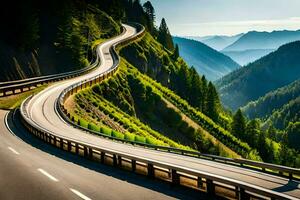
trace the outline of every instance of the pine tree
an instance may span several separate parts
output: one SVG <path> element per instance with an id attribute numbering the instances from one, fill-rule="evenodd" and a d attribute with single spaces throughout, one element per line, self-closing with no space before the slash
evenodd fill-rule
<path id="1" fill-rule="evenodd" d="M 175 46 L 174 54 L 173 52 L 173 58 L 174 60 L 178 59 L 179 55 L 180 57 L 179 52 L 179 47 L 177 43 Z"/>
<path id="2" fill-rule="evenodd" d="M 189 97 L 189 101 L 191 105 L 196 107 L 200 109 L 198 110 L 202 110 L 203 93 L 202 88 L 202 83 L 201 79 L 199 75 L 195 69 L 194 67 L 191 67 L 189 71 L 190 71 L 190 82 Z"/>
<path id="3" fill-rule="evenodd" d="M 245 134 L 240 135 L 240 139 L 247 142 L 250 146 L 256 147 L 257 145 L 258 137 L 260 133 L 260 124 L 259 120 L 255 119 L 253 120 L 251 120 L 247 125 L 245 132 Z"/>
<path id="4" fill-rule="evenodd" d="M 202 95 L 203 93 L 202 98 L 202 104 L 201 108 L 202 110 L 200 111 L 205 112 L 206 108 L 207 96 L 207 86 L 208 88 L 207 83 L 207 81 L 205 76 L 203 75 L 201 79 L 202 87 Z"/>
<path id="5" fill-rule="evenodd" d="M 215 121 L 218 121 L 218 116 L 219 116 L 218 112 L 219 108 L 219 101 L 218 94 L 214 86 L 211 82 L 209 82 L 207 92 L 207 100 L 206 105 L 205 114 Z"/>
<path id="6" fill-rule="evenodd" d="M 232 133 L 233 134 L 239 138 L 241 138 L 244 133 L 245 133 L 246 127 L 246 123 L 245 118 L 241 110 L 242 109 L 238 109 L 238 110 L 235 114 L 233 118 L 233 121 L 231 129 Z"/>
<path id="7" fill-rule="evenodd" d="M 151 3 L 152 2 L 148 1 L 147 2 L 143 4 L 143 6 L 144 10 L 149 17 L 151 22 L 151 23 L 155 23 L 155 19 L 156 15 L 155 17 L 155 12 L 154 8 Z"/>
<path id="8" fill-rule="evenodd" d="M 167 49 L 172 51 L 174 50 L 174 46 L 172 37 L 166 23 L 165 19 L 163 18 L 160 25 L 159 30 L 158 36 L 157 40 Z"/>

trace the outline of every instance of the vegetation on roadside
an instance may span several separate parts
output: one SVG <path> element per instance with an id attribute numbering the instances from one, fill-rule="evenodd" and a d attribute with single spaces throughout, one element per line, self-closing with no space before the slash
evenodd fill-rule
<path id="1" fill-rule="evenodd" d="M 27 91 L 23 93 L 13 95 L 5 97 L 1 97 L 0 100 L 0 109 L 14 109 L 20 106 L 21 104 L 26 98 L 39 92 L 46 88 L 49 85 L 43 85 L 34 89 Z"/>

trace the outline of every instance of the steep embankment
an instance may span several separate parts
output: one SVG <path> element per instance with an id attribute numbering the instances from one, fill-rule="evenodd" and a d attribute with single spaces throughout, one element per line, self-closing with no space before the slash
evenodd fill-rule
<path id="1" fill-rule="evenodd" d="M 20 79 L 36 76 L 64 72 L 84 67 L 86 66 L 91 58 L 91 49 L 92 41 L 102 38 L 109 38 L 120 33 L 120 28 L 119 24 L 113 21 L 111 17 L 98 9 L 94 6 L 76 1 L 67 0 L 65 1 L 49 1 L 41 4 L 37 1 L 30 1 L 15 3 L 12 2 L 1 8 L 0 16 L 2 27 L 5 31 L 1 31 L 0 36 L 0 70 L 5 73 L 0 73 L 0 81 Z M 18 14 L 13 16 L 11 10 Z"/>
<path id="2" fill-rule="evenodd" d="M 237 157 L 236 152 L 244 157 L 258 159 L 249 146 L 237 139 L 206 116 L 191 106 L 184 100 L 167 88 L 158 83 L 148 76 L 139 72 L 141 71 L 153 77 L 160 82 L 171 87 L 176 87 L 175 82 L 181 79 L 177 73 L 181 66 L 185 66 L 181 58 L 171 59 L 172 54 L 164 49 L 150 34 L 147 34 L 140 42 L 134 42 L 121 50 L 121 54 L 137 66 L 136 68 L 124 59 L 116 75 L 104 82 L 80 93 L 74 98 L 76 104 L 71 103 L 73 110 L 74 120 L 86 126 L 100 127 L 95 129 L 99 130 L 101 126 L 110 134 L 118 135 L 121 138 L 127 138 L 152 144 L 168 145 L 181 148 L 187 148 L 180 145 L 181 144 L 201 151 L 202 152 L 233 157 Z M 81 123 L 79 118 L 86 119 Z M 115 131 L 107 130 L 107 128 L 114 129 Z M 94 108 L 87 106 L 92 104 Z"/>
<path id="3" fill-rule="evenodd" d="M 216 84 L 219 89 L 221 99 L 224 105 L 234 110 L 242 106 L 244 106 L 249 102 L 255 100 L 269 92 L 289 84 L 298 79 L 300 75 L 300 41 L 296 41 L 282 46 L 276 51 L 264 57 L 257 61 L 235 71 L 217 81 Z"/>
<path id="4" fill-rule="evenodd" d="M 197 71 L 201 74 L 205 75 L 209 80 L 213 81 L 225 75 L 238 68 L 240 66 L 229 57 L 221 53 L 202 43 L 197 41 L 178 37 L 173 37 L 174 43 L 179 45 L 180 54 L 190 66 L 194 66 Z"/>

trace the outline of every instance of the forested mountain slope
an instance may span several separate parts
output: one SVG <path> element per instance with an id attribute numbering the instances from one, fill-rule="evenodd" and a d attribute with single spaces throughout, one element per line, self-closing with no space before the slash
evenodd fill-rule
<path id="1" fill-rule="evenodd" d="M 289 84 L 300 78 L 300 41 L 296 41 L 282 46 L 276 51 L 258 60 L 227 75 L 216 82 L 218 88 L 220 93 L 221 99 L 225 106 L 231 109 L 235 110 L 240 107 L 245 105 L 249 102 L 255 100 L 269 92 Z"/>
<path id="2" fill-rule="evenodd" d="M 177 37 L 173 37 L 174 43 L 178 44 L 179 48 L 180 54 L 190 66 L 194 66 L 197 71 L 201 74 L 206 75 L 207 79 L 213 81 L 221 77 L 238 68 L 240 66 L 229 57 L 198 41 Z"/>
<path id="3" fill-rule="evenodd" d="M 9 1 L 7 6 L 1 6 L 0 17 L 2 28 L 0 35 L 0 68 L 3 73 L 0 74 L 0 81 L 20 79 L 29 77 L 69 71 L 87 66 L 88 62 L 91 58 L 91 50 L 92 42 L 100 38 L 109 38 L 120 33 L 120 24 L 113 21 L 111 17 L 98 9 L 93 5 L 82 2 L 69 0 L 63 1 L 56 0 L 43 2 L 33 0 L 29 1 Z M 11 10 L 17 13 L 12 15 Z"/>
<path id="4" fill-rule="evenodd" d="M 245 107 L 241 108 L 247 116 L 252 119 L 255 118 L 265 118 L 270 116 L 274 110 L 276 110 L 280 109 L 291 101 L 295 99 L 300 96 L 300 80 L 298 80 L 288 85 L 271 92 L 268 93 L 264 96 L 253 102 L 248 103 Z"/>

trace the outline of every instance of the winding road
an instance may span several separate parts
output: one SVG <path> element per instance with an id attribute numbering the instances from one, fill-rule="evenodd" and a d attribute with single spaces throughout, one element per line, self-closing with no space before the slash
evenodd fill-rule
<path id="1" fill-rule="evenodd" d="M 52 199 L 74 199 L 74 195 L 83 199 L 137 199 L 142 197 L 145 199 L 166 199 L 171 196 L 177 198 L 192 198 L 193 195 L 184 196 L 168 193 L 167 187 L 165 193 L 160 190 L 156 191 L 148 188 L 125 182 L 116 178 L 112 178 L 106 175 L 90 169 L 85 168 L 66 160 L 52 156 L 23 142 L 9 132 L 7 128 L 2 125 L 0 138 L 0 154 L 1 158 L 5 158 L 0 163 L 0 199 L 9 199 L 9 194 L 3 193 L 9 187 L 16 187 L 17 192 L 14 197 L 20 197 L 19 191 L 26 194 L 30 199 L 34 199 L 42 194 Z M 26 105 L 27 120 L 37 127 L 41 127 L 46 130 L 57 135 L 116 152 L 146 159 L 156 162 L 179 166 L 181 168 L 190 169 L 197 172 L 211 174 L 232 180 L 236 180 L 248 184 L 252 185 L 259 189 L 266 190 L 271 190 L 295 199 L 300 197 L 300 182 L 277 176 L 239 167 L 191 157 L 152 150 L 116 142 L 88 134 L 71 126 L 62 119 L 58 113 L 56 103 L 59 96 L 63 90 L 73 84 L 90 78 L 107 71 L 113 66 L 114 61 L 109 49 L 113 44 L 137 34 L 136 28 L 126 25 L 124 25 L 126 31 L 121 35 L 98 46 L 97 50 L 101 63 L 97 69 L 85 75 L 68 80 L 56 83 L 39 93 L 29 100 Z M 15 135 L 22 135 L 17 125 L 11 125 L 16 128 L 13 132 L 19 132 Z M 1 121 L 5 121 L 4 116 L 6 112 L 1 110 Z M 21 182 L 26 182 L 23 188 Z M 4 183 L 3 180 L 10 180 Z M 46 191 L 41 188 L 47 188 Z"/>

